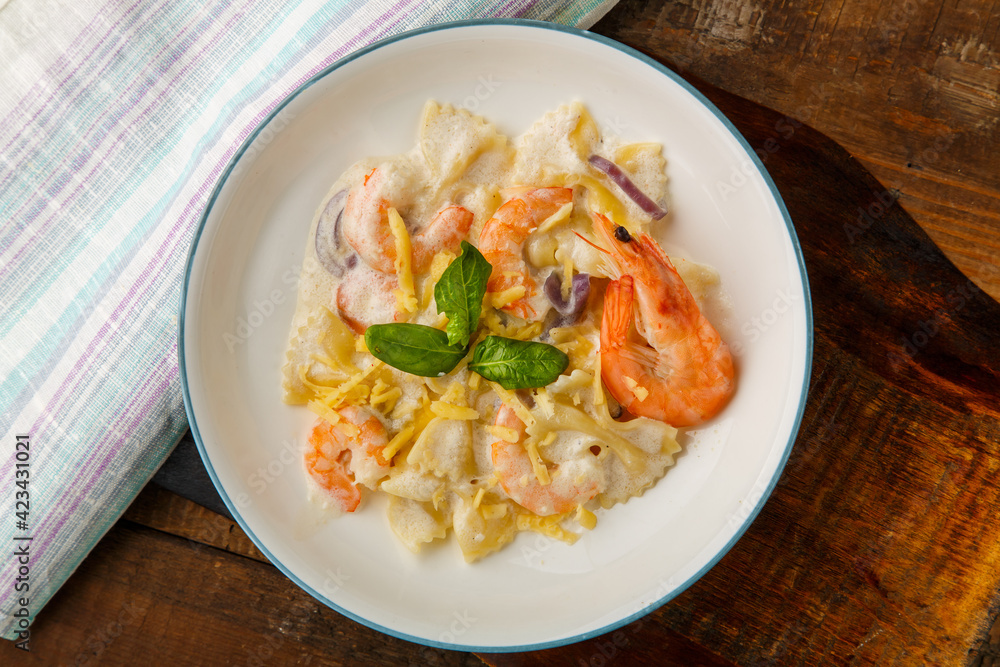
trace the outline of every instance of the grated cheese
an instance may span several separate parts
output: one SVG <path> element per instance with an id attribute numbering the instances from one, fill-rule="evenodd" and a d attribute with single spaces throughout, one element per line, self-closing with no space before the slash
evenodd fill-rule
<path id="1" fill-rule="evenodd" d="M 525 446 L 527 453 L 533 469 L 534 474 L 536 478 L 542 486 L 546 486 L 551 483 L 551 479 L 538 451 L 538 445 L 536 441 L 529 439 Z"/>
<path id="2" fill-rule="evenodd" d="M 501 309 L 506 306 L 522 298 L 526 295 L 526 289 L 524 285 L 517 285 L 496 293 L 490 293 L 490 301 L 492 306 L 497 309 Z"/>
<path id="3" fill-rule="evenodd" d="M 554 213 L 539 224 L 534 233 L 536 234 L 545 233 L 565 222 L 569 219 L 573 209 L 573 202 L 571 201 L 562 206 Z"/>
<path id="4" fill-rule="evenodd" d="M 511 443 L 517 443 L 519 440 L 519 433 L 513 428 L 495 425 L 490 425 L 486 427 L 487 431 L 496 438 Z"/>
<path id="5" fill-rule="evenodd" d="M 552 417 L 554 414 L 554 404 L 545 387 L 536 388 L 535 395 L 536 401 L 546 417 Z"/>
<path id="6" fill-rule="evenodd" d="M 397 310 L 408 315 L 416 312 L 417 305 L 412 269 L 412 252 L 410 239 L 403 220 L 395 208 L 389 207 L 387 213 L 389 227 L 395 239 L 396 253 L 395 266 L 399 287 L 394 293 L 397 301 Z"/>
<path id="7" fill-rule="evenodd" d="M 481 512 L 484 518 L 488 520 L 493 520 L 503 518 L 507 513 L 508 507 L 506 503 L 495 503 L 497 504 L 482 505 Z"/>
<path id="8" fill-rule="evenodd" d="M 623 380 L 626 385 L 639 401 L 645 400 L 649 396 L 649 391 L 645 388 L 639 385 L 637 381 L 628 376 L 623 376 Z"/>
<path id="9" fill-rule="evenodd" d="M 415 429 L 414 425 L 410 424 L 397 433 L 384 448 L 383 453 L 384 458 L 389 462 L 409 440 L 413 436 Z"/>
<path id="10" fill-rule="evenodd" d="M 597 518 L 595 514 L 587 509 L 582 505 L 577 507 L 576 520 L 580 526 L 588 530 L 591 530 L 596 527 L 597 522 Z"/>
<path id="11" fill-rule="evenodd" d="M 490 385 L 506 406 L 510 407 L 526 426 L 529 427 L 535 424 L 536 420 L 529 409 L 518 399 L 514 393 L 506 389 L 494 382 L 488 381 Z"/>
<path id="12" fill-rule="evenodd" d="M 430 410 L 436 415 L 446 419 L 461 420 L 475 420 L 480 417 L 480 413 L 473 408 L 457 406 L 443 401 L 435 401 L 430 404 Z"/>

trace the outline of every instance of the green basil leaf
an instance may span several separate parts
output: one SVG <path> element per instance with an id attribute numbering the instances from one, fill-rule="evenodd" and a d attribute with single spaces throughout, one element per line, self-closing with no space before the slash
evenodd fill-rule
<path id="1" fill-rule="evenodd" d="M 487 379 L 496 382 L 506 389 L 532 388 L 544 386 L 552 382 L 566 369 L 569 361 L 567 355 L 557 348 L 544 343 L 518 340 L 497 336 L 488 336 L 475 347 L 473 358 L 468 367 Z"/>
<path id="2" fill-rule="evenodd" d="M 466 356 L 467 348 L 450 345 L 445 332 L 428 326 L 409 323 L 392 323 L 369 326 L 365 332 L 365 341 L 370 353 L 387 364 L 405 372 L 424 377 L 436 377 L 450 372 Z"/>
<path id="3" fill-rule="evenodd" d="M 492 271 L 491 265 L 477 249 L 466 241 L 461 242 L 462 253 L 445 269 L 435 287 L 435 296 L 438 312 L 446 315 L 449 319 L 445 330 L 449 344 L 466 346 L 477 326 L 488 280 Z"/>

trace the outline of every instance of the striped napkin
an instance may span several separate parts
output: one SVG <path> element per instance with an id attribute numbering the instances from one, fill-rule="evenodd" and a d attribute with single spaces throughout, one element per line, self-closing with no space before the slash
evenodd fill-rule
<path id="1" fill-rule="evenodd" d="M 240 144 L 282 99 L 315 73 L 360 47 L 419 26 L 469 18 L 516 17 L 545 20 L 587 28 L 614 5 L 615 0 L 375 1 L 207 0 L 0 0 L 0 427 L 0 548 L 6 555 L 0 561 L 0 609 L 3 638 L 24 640 L 26 627 L 148 481 L 187 428 L 179 381 L 176 342 L 182 274 L 195 227 L 210 191 Z"/>

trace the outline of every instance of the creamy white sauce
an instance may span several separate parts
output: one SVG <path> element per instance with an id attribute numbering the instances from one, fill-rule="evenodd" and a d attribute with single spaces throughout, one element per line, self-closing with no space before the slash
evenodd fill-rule
<path id="1" fill-rule="evenodd" d="M 678 448 L 672 427 L 642 417 L 619 425 L 610 419 L 604 394 L 595 395 L 601 307 L 600 279 L 607 276 L 605 257 L 581 236 L 593 242 L 585 177 L 614 194 L 627 219 L 618 221 L 636 232 L 652 223 L 645 213 L 584 161 L 588 153 L 628 157 L 627 174 L 654 202 L 666 203 L 667 186 L 662 155 L 652 147 L 626 144 L 616 137 L 601 137 L 582 105 L 570 104 L 548 113 L 516 140 L 509 141 L 482 119 L 462 111 L 429 103 L 421 122 L 418 145 L 404 155 L 359 161 L 336 181 L 321 204 L 309 232 L 283 380 L 289 402 L 306 402 L 312 390 L 301 376 L 331 387 L 374 362 L 347 328 L 401 320 L 441 327 L 443 322 L 430 295 L 437 276 L 432 269 L 413 276 L 417 313 L 401 313 L 394 290 L 399 288 L 399 275 L 370 267 L 344 235 L 344 228 L 361 220 L 342 214 L 334 243 L 317 255 L 316 238 L 320 223 L 331 224 L 327 205 L 345 190 L 357 193 L 374 168 L 382 173 L 377 199 L 400 212 L 412 243 L 444 206 L 459 205 L 474 214 L 467 239 L 477 247 L 483 225 L 505 201 L 504 192 L 510 187 L 574 185 L 574 206 L 530 236 L 522 253 L 539 291 L 529 302 L 542 321 L 551 307 L 541 288 L 549 274 L 562 275 L 565 265 L 594 277 L 592 294 L 581 322 L 560 343 L 568 348 L 572 365 L 547 391 L 548 400 L 567 406 L 562 412 L 587 415 L 588 428 L 550 421 L 554 440 L 532 439 L 551 472 L 599 482 L 601 491 L 586 507 L 608 507 L 640 494 L 664 474 Z M 538 531 L 540 519 L 510 500 L 494 471 L 492 425 L 501 400 L 486 381 L 475 377 L 463 366 L 445 378 L 423 379 L 387 367 L 374 371 L 365 383 L 374 393 L 377 382 L 402 392 L 389 405 L 376 408 L 391 438 L 408 428 L 424 428 L 400 449 L 386 477 L 359 463 L 356 482 L 391 495 L 388 519 L 396 535 L 413 551 L 453 530 L 466 560 L 475 560 L 508 543 L 519 530 L 519 519 Z M 685 261 L 677 266 L 700 303 L 720 318 L 727 309 L 714 271 Z M 478 419 L 429 418 L 428 405 L 435 400 L 478 412 Z M 528 323 L 483 306 L 500 326 L 524 327 Z M 540 419 L 544 419 L 544 396 L 519 398 Z M 382 243 L 395 243 L 394 237 L 381 228 L 382 239 L 365 236 L 364 255 Z M 544 528 L 571 540 L 572 516 L 566 516 L 559 528 Z M 337 361 L 333 369 L 316 360 L 324 355 Z M 630 466 L 623 462 L 620 452 L 630 451 Z M 310 496 L 322 494 L 309 481 Z M 335 317 L 316 317 L 325 308 Z M 533 475 L 522 484 L 540 484 Z M 621 444 L 610 448 L 608 438 Z"/>

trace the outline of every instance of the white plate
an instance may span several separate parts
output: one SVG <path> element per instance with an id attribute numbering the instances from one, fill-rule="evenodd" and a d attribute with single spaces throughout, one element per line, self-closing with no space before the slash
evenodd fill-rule
<path id="1" fill-rule="evenodd" d="M 631 49 L 589 33 L 541 23 L 515 21 L 453 24 L 413 32 L 366 49 L 320 73 L 289 98 L 257 130 L 227 169 L 211 198 L 192 247 L 184 289 L 179 346 L 184 395 L 191 426 L 205 464 L 228 507 L 262 552 L 293 581 L 327 605 L 373 628 L 422 644 L 482 651 L 526 650 L 570 643 L 614 629 L 668 602 L 715 564 L 747 528 L 773 488 L 793 442 L 805 402 L 812 347 L 811 313 L 804 267 L 792 225 L 773 183 L 746 142 L 716 108 L 671 72 Z M 738 392 L 719 418 L 682 439 L 686 449 L 663 479 L 642 497 L 600 514 L 598 526 L 572 546 L 523 533 L 514 544 L 476 564 L 465 565 L 454 541 L 413 556 L 391 535 L 380 500 L 368 496 L 359 512 L 317 527 L 308 527 L 304 472 L 298 456 L 311 417 L 306 409 L 282 404 L 279 371 L 296 295 L 296 276 L 313 212 L 334 179 L 357 158 L 405 151 L 415 144 L 419 112 L 428 98 L 464 106 L 495 122 L 508 136 L 517 136 L 545 112 L 574 99 L 585 103 L 604 130 L 629 139 L 663 142 L 674 212 L 664 242 L 718 269 L 735 308 L 724 333 L 738 353 Z"/>

